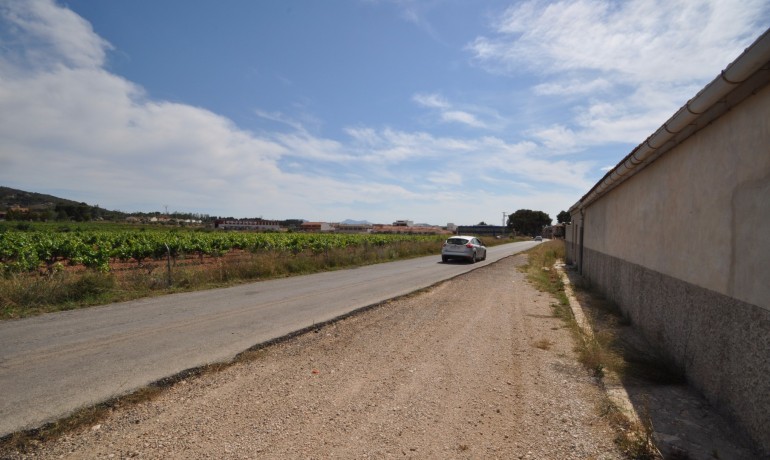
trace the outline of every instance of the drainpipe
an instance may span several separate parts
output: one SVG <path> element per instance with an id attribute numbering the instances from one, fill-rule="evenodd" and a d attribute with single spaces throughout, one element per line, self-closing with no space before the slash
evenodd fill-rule
<path id="1" fill-rule="evenodd" d="M 579 259 L 578 266 L 578 273 L 583 276 L 583 259 L 584 251 L 583 252 L 584 245 L 584 230 L 585 212 L 585 208 L 581 206 L 580 211 L 580 224 L 578 228 Z"/>

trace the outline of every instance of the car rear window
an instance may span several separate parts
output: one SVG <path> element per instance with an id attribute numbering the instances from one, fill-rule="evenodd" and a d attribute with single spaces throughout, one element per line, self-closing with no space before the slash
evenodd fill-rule
<path id="1" fill-rule="evenodd" d="M 467 243 L 468 241 L 467 239 L 461 238 L 451 238 L 447 240 L 448 245 L 449 244 L 456 244 L 463 245 Z"/>

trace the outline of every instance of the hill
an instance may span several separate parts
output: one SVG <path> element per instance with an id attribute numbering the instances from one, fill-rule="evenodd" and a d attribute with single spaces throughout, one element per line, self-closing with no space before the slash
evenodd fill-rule
<path id="1" fill-rule="evenodd" d="M 112 211 L 103 209 L 97 206 L 92 206 L 83 202 L 78 202 L 50 195 L 26 191 L 0 186 L 0 212 L 9 220 L 73 220 L 77 221 L 98 220 L 113 220 L 126 218 L 127 214 L 119 211 Z"/>
<path id="2" fill-rule="evenodd" d="M 82 204 L 77 202 L 45 194 L 24 191 L 7 187 L 0 186 L 0 210 L 7 210 L 14 207 L 29 208 L 53 208 L 56 204 L 71 205 L 77 205 Z"/>

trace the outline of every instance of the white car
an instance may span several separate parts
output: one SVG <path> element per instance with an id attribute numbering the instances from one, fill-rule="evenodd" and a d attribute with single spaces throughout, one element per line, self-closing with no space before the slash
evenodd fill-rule
<path id="1" fill-rule="evenodd" d="M 485 260 L 487 250 L 482 241 L 475 237 L 471 236 L 455 236 L 446 240 L 443 245 L 441 254 L 443 262 L 447 262 L 451 259 L 459 259 L 468 260 L 471 264 L 479 260 Z"/>

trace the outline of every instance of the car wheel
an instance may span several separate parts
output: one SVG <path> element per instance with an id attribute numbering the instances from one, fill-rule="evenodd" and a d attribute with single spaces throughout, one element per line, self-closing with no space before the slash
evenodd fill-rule
<path id="1" fill-rule="evenodd" d="M 470 258 L 470 263 L 472 264 L 476 262 L 477 260 L 477 255 L 475 251 Z"/>
<path id="2" fill-rule="evenodd" d="M 486 259 L 486 257 L 487 255 L 485 250 L 483 258 L 480 260 L 485 261 Z"/>
<path id="3" fill-rule="evenodd" d="M 442 256 L 442 262 L 447 263 L 449 259 L 448 257 L 444 256 Z"/>

